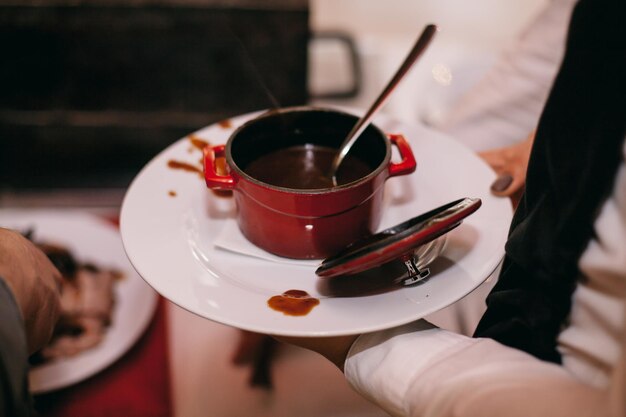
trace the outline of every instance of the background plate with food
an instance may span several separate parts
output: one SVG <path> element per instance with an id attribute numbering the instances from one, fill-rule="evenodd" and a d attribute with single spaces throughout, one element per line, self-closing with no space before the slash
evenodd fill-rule
<path id="1" fill-rule="evenodd" d="M 34 393 L 41 393 L 65 387 L 90 377 L 108 366 L 124 354 L 138 339 L 145 330 L 154 314 L 157 303 L 157 295 L 135 272 L 124 253 L 118 229 L 107 221 L 80 211 L 0 210 L 0 227 L 15 229 L 27 235 L 49 255 L 69 282 L 63 284 L 63 314 L 56 330 L 57 335 L 48 346 L 31 358 L 33 363 L 29 376 L 30 390 Z"/>

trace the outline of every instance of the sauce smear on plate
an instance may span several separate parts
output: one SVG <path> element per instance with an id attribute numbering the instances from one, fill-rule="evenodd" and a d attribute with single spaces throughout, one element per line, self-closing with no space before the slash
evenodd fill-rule
<path id="1" fill-rule="evenodd" d="M 267 303 L 269 307 L 286 315 L 295 316 L 305 316 L 316 306 L 320 303 L 319 299 L 312 297 L 306 291 L 292 289 L 284 292 L 282 295 L 277 295 L 270 298 Z"/>

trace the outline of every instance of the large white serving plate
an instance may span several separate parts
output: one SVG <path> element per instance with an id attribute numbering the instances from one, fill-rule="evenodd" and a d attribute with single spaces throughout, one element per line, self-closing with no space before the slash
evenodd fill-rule
<path id="1" fill-rule="evenodd" d="M 232 198 L 217 196 L 207 188 L 198 174 L 169 168 L 168 161 L 183 161 L 199 166 L 200 151 L 194 148 L 188 138 L 182 138 L 155 157 L 135 178 L 125 197 L 121 214 L 121 233 L 127 255 L 140 275 L 162 295 L 183 308 L 208 319 L 246 330 L 278 335 L 305 336 L 326 336 L 362 333 L 395 326 L 417 319 L 450 305 L 472 291 L 492 273 L 502 258 L 506 236 L 512 214 L 510 201 L 490 196 L 489 187 L 496 175 L 471 151 L 447 136 L 421 126 L 411 126 L 380 116 L 374 122 L 387 133 L 402 133 L 408 140 L 418 161 L 417 171 L 409 176 L 390 178 L 386 185 L 386 204 L 381 230 L 461 197 L 482 198 L 483 206 L 448 235 L 446 250 L 431 266 L 432 276 L 424 284 L 405 288 L 390 284 L 380 286 L 386 277 L 374 277 L 374 282 L 336 285 L 315 276 L 315 264 L 310 261 L 294 262 L 276 262 L 226 251 L 215 246 L 214 242 L 224 227 L 231 227 L 236 212 Z M 284 315 L 268 307 L 267 299 L 291 289 L 304 290 L 321 302 L 308 315 L 297 317 Z M 216 124 L 196 132 L 195 136 L 213 144 L 225 144 L 233 129 L 255 116 L 250 114 L 232 119 L 229 124 Z"/>

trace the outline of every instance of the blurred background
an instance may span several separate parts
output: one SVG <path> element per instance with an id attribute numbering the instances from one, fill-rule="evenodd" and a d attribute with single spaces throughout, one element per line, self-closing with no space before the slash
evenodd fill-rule
<path id="1" fill-rule="evenodd" d="M 479 0 L 471 2 L 448 0 L 117 0 L 0 0 L 0 44 L 3 56 L 0 79 L 0 206 L 119 206 L 127 185 L 147 161 L 170 143 L 206 125 L 244 113 L 265 108 L 309 103 L 362 109 L 369 105 L 399 64 L 426 23 L 440 25 L 440 33 L 384 110 L 403 121 L 438 125 L 452 102 L 483 75 L 499 53 L 541 9 L 547 0 Z"/>

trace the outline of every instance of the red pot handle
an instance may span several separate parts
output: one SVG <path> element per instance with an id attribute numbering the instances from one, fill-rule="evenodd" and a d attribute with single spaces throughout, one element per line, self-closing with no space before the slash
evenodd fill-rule
<path id="1" fill-rule="evenodd" d="M 203 151 L 204 155 L 204 174 L 207 187 L 211 189 L 230 190 L 234 189 L 236 183 L 234 179 L 230 174 L 224 175 L 219 175 L 217 171 L 216 162 L 216 158 L 223 157 L 224 153 L 225 145 L 218 145 L 214 146 L 206 146 Z"/>
<path id="2" fill-rule="evenodd" d="M 389 168 L 389 175 L 390 177 L 409 174 L 415 171 L 417 164 L 414 156 L 409 144 L 403 136 L 399 134 L 388 134 L 388 137 L 392 144 L 398 148 L 402 160 L 398 163 L 390 163 Z"/>

